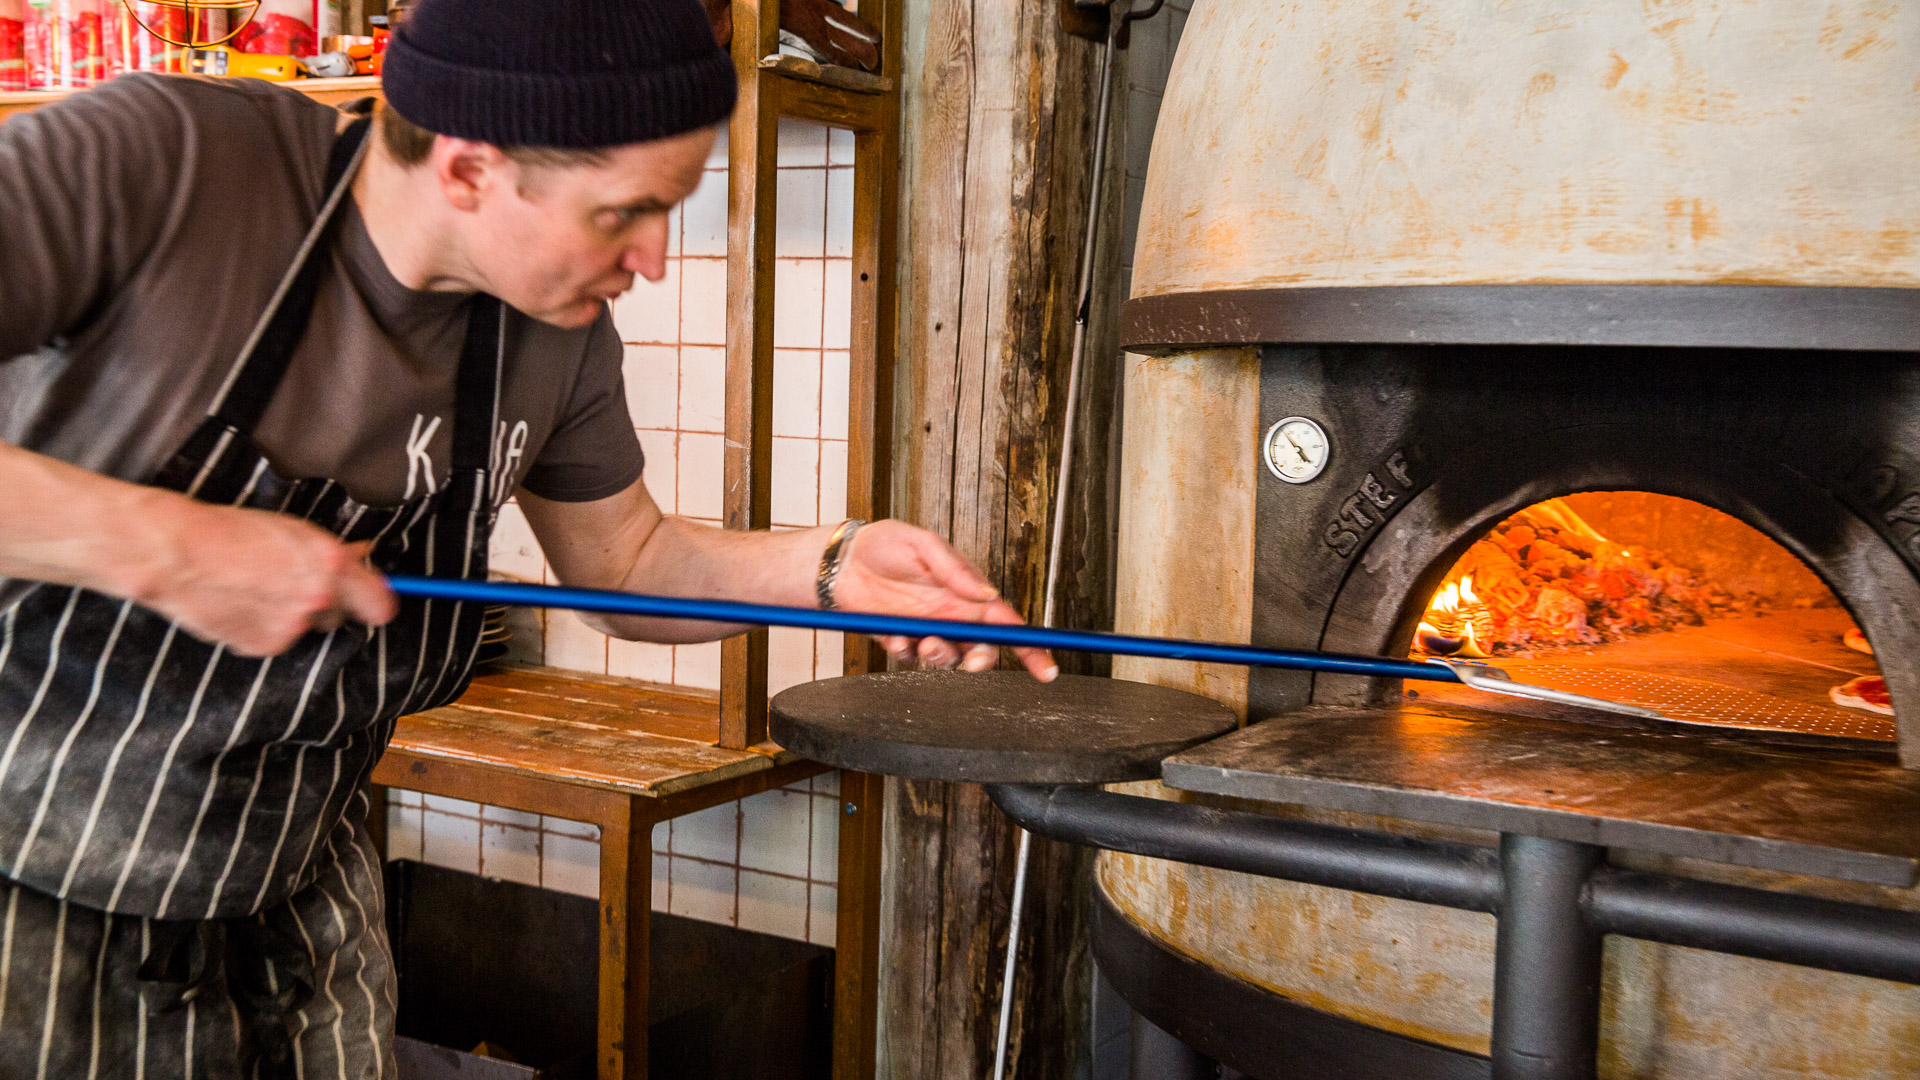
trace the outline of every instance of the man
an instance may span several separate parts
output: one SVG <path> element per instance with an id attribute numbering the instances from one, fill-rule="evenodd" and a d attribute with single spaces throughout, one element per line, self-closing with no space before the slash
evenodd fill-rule
<path id="1" fill-rule="evenodd" d="M 746 535 L 663 517 L 645 490 L 607 304 L 638 276 L 662 277 L 668 210 L 691 192 L 734 95 L 732 70 L 695 0 L 423 0 L 394 39 L 384 68 L 389 109 L 355 122 L 291 92 L 256 84 L 135 75 L 0 126 L 0 359 L 0 609 L 0 1076 L 391 1076 L 393 980 L 381 926 L 378 862 L 365 837 L 366 778 L 397 717 L 456 697 L 479 637 L 473 606 L 395 601 L 381 573 L 484 577 L 487 536 L 498 504 L 515 491 L 558 576 L 568 584 L 1004 622 L 1018 620 L 980 575 L 933 535 L 893 521 Z M 610 617 L 607 632 L 658 641 L 707 640 L 736 628 Z M 932 640 L 886 644 L 936 666 L 991 667 L 996 651 Z M 1026 666 L 1050 679 L 1051 659 L 1029 651 Z"/>

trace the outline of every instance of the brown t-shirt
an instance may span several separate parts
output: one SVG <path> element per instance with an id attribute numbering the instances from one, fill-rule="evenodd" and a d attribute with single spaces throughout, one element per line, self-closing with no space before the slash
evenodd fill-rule
<path id="1" fill-rule="evenodd" d="M 199 423 L 317 213 L 339 112 L 291 91 L 255 81 L 132 74 L 0 125 L 0 439 L 121 479 L 146 482 Z M 465 329 L 466 295 L 409 290 L 390 274 L 349 198 L 336 227 L 331 270 L 323 277 L 309 329 L 255 436 L 283 477 L 333 477 L 362 502 L 388 505 L 443 484 L 449 467 L 454 377 Z M 643 466 L 621 379 L 621 346 L 608 313 L 583 330 L 562 330 L 510 312 L 494 453 L 499 500 L 521 485 L 546 499 L 585 501 L 613 495 L 638 479 Z"/>

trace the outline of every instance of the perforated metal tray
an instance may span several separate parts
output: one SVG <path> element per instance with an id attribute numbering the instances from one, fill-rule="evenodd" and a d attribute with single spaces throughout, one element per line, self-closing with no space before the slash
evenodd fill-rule
<path id="1" fill-rule="evenodd" d="M 1654 709 L 1676 722 L 1897 742 L 1897 728 L 1893 718 L 1822 704 L 1805 703 L 1777 695 L 1743 689 L 1710 680 L 1635 671 L 1601 665 L 1567 663 L 1506 661 L 1501 663 L 1516 680 Z"/>

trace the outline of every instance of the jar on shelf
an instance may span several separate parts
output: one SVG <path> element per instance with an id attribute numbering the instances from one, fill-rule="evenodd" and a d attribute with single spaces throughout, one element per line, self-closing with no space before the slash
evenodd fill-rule
<path id="1" fill-rule="evenodd" d="M 23 35 L 28 89 L 84 89 L 98 84 L 106 78 L 106 52 L 102 21 L 108 3 L 118 0 L 27 0 Z"/>
<path id="2" fill-rule="evenodd" d="M 27 88 L 25 47 L 25 0 L 0 0 L 0 91 L 22 90 Z"/>
<path id="3" fill-rule="evenodd" d="M 231 42 L 231 47 L 237 51 L 270 55 L 310 56 L 317 52 L 317 38 L 313 22 L 316 10 L 313 0 L 262 0 L 252 20 Z"/>
<path id="4" fill-rule="evenodd" d="M 144 0 L 107 0 L 111 8 L 105 20 L 108 56 L 107 67 L 110 76 L 129 71 L 185 72 L 189 70 L 189 47 L 171 43 L 214 40 L 224 33 L 227 15 L 224 11 L 186 8 L 177 0 L 167 3 Z"/>

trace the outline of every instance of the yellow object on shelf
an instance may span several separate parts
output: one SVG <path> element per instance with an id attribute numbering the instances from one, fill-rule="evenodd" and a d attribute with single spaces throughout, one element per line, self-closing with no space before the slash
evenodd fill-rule
<path id="1" fill-rule="evenodd" d="M 222 48 L 192 49 L 190 70 L 196 74 L 248 77 L 272 81 L 289 81 L 302 76 L 301 66 L 293 56 L 244 53 Z"/>

